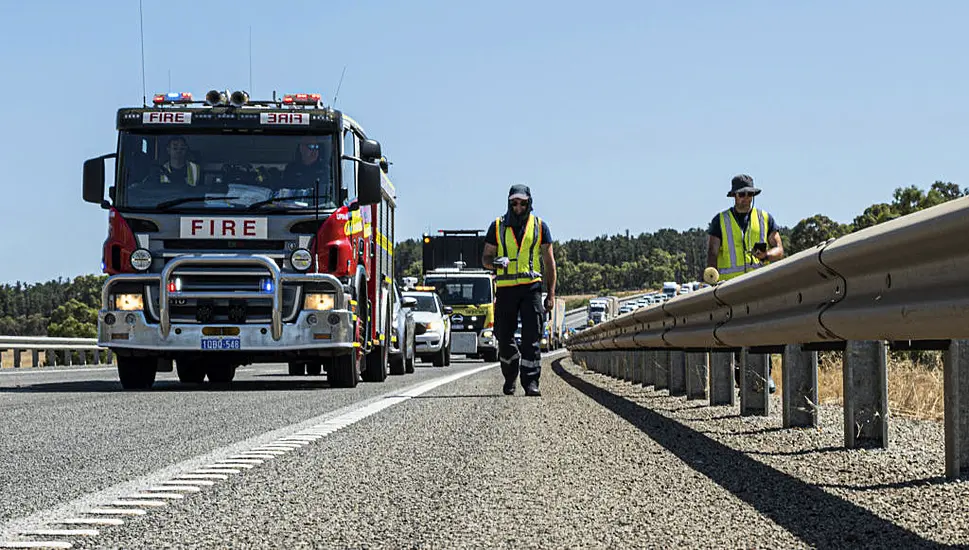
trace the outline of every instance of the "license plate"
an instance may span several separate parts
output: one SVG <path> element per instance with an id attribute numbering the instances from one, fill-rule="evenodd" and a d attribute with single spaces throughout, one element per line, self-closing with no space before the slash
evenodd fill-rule
<path id="1" fill-rule="evenodd" d="M 464 354 L 477 352 L 477 335 L 472 332 L 462 332 L 452 333 L 451 349 L 452 353 Z"/>
<path id="2" fill-rule="evenodd" d="M 237 350 L 241 349 L 241 339 L 237 337 L 203 337 L 201 340 L 201 349 L 206 350 Z"/>
<path id="3" fill-rule="evenodd" d="M 456 324 L 452 326 L 452 330 L 463 330 L 464 328 L 464 326 L 459 324 Z"/>

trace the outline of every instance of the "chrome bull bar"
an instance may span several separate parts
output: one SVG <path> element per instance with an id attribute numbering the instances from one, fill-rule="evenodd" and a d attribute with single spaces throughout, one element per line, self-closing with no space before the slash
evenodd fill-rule
<path id="1" fill-rule="evenodd" d="M 186 265 L 219 266 L 237 266 L 262 267 L 268 271 L 273 284 L 272 298 L 271 335 L 274 341 L 279 341 L 282 337 L 282 329 L 283 283 L 292 282 L 313 283 L 325 283 L 334 289 L 334 309 L 342 309 L 345 305 L 345 295 L 343 286 L 337 278 L 331 274 L 311 273 L 304 274 L 294 273 L 282 273 L 273 259 L 263 255 L 203 254 L 187 254 L 173 259 L 167 263 L 160 274 L 120 274 L 109 277 L 102 290 L 102 310 L 114 309 L 110 303 L 111 288 L 116 284 L 128 282 L 155 283 L 159 284 L 159 319 L 160 331 L 163 337 L 168 337 L 171 330 L 169 299 L 265 299 L 268 293 L 262 292 L 232 291 L 195 291 L 189 292 L 169 291 L 169 283 L 175 270 Z"/>

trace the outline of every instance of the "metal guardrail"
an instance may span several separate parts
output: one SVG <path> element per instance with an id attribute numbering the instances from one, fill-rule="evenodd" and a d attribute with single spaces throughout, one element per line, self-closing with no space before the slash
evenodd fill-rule
<path id="1" fill-rule="evenodd" d="M 0 360 L 4 353 L 12 351 L 14 360 L 13 368 L 21 368 L 23 363 L 22 352 L 30 350 L 32 357 L 32 367 L 41 367 L 40 352 L 44 350 L 46 366 L 69 365 L 74 364 L 73 356 L 77 352 L 81 365 L 91 364 L 96 365 L 113 363 L 113 353 L 106 348 L 98 346 L 96 338 L 37 337 L 33 336 L 0 336 Z"/>
<path id="2" fill-rule="evenodd" d="M 817 425 L 817 351 L 824 350 L 844 351 L 844 440 L 847 448 L 888 445 L 887 350 L 937 349 L 946 351 L 944 363 L 946 474 L 949 478 L 969 473 L 969 245 L 969 198 L 961 198 L 832 240 L 743 276 L 620 316 L 578 333 L 566 343 L 574 358 L 591 368 L 692 398 L 708 398 L 711 405 L 734 404 L 733 361 L 740 360 L 740 414 L 768 414 L 768 382 L 771 354 L 782 354 L 782 395 L 784 427 Z"/>

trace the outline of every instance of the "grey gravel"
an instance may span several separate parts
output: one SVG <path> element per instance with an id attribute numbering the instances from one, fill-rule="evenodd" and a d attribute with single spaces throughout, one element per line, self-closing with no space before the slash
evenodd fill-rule
<path id="1" fill-rule="evenodd" d="M 378 413 L 347 428 L 118 527 L 104 528 L 96 539 L 73 539 L 76 548 L 638 548 L 650 547 L 731 548 L 914 548 L 969 543 L 967 483 L 943 481 L 943 437 L 939 423 L 893 419 L 889 450 L 842 450 L 841 408 L 825 406 L 821 411 L 822 430 L 780 430 L 779 401 L 774 396 L 771 417 L 738 417 L 736 407 L 711 407 L 586 371 L 566 361 L 544 369 L 541 398 L 500 395 L 501 375 L 496 368 L 462 379 Z"/>

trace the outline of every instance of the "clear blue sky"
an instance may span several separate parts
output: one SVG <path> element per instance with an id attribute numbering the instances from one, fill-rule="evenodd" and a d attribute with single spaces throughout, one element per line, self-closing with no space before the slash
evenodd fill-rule
<path id="1" fill-rule="evenodd" d="M 846 223 L 872 202 L 890 201 L 893 188 L 915 184 L 924 188 L 937 178 L 969 186 L 969 73 L 967 69 L 969 2 L 833 1 L 563 1 L 299 1 L 267 2 L 162 0 L 143 3 L 148 95 L 173 89 L 202 96 L 207 90 L 248 88 L 248 33 L 252 26 L 253 97 L 307 90 L 332 98 L 343 66 L 348 66 L 337 106 L 353 116 L 384 146 L 399 195 L 398 240 L 441 228 L 484 227 L 503 210 L 508 186 L 521 181 L 531 186 L 537 207 L 558 239 L 703 226 L 730 201 L 724 196 L 734 173 L 749 173 L 764 191 L 757 201 L 787 227 L 819 212 Z M 114 150 L 116 108 L 141 104 L 142 94 L 137 0 L 119 2 L 0 2 L 0 109 L 5 131 L 0 134 L 0 162 L 6 199 L 0 202 L 0 282 L 34 282 L 98 272 L 107 213 L 81 200 L 82 161 Z"/>

